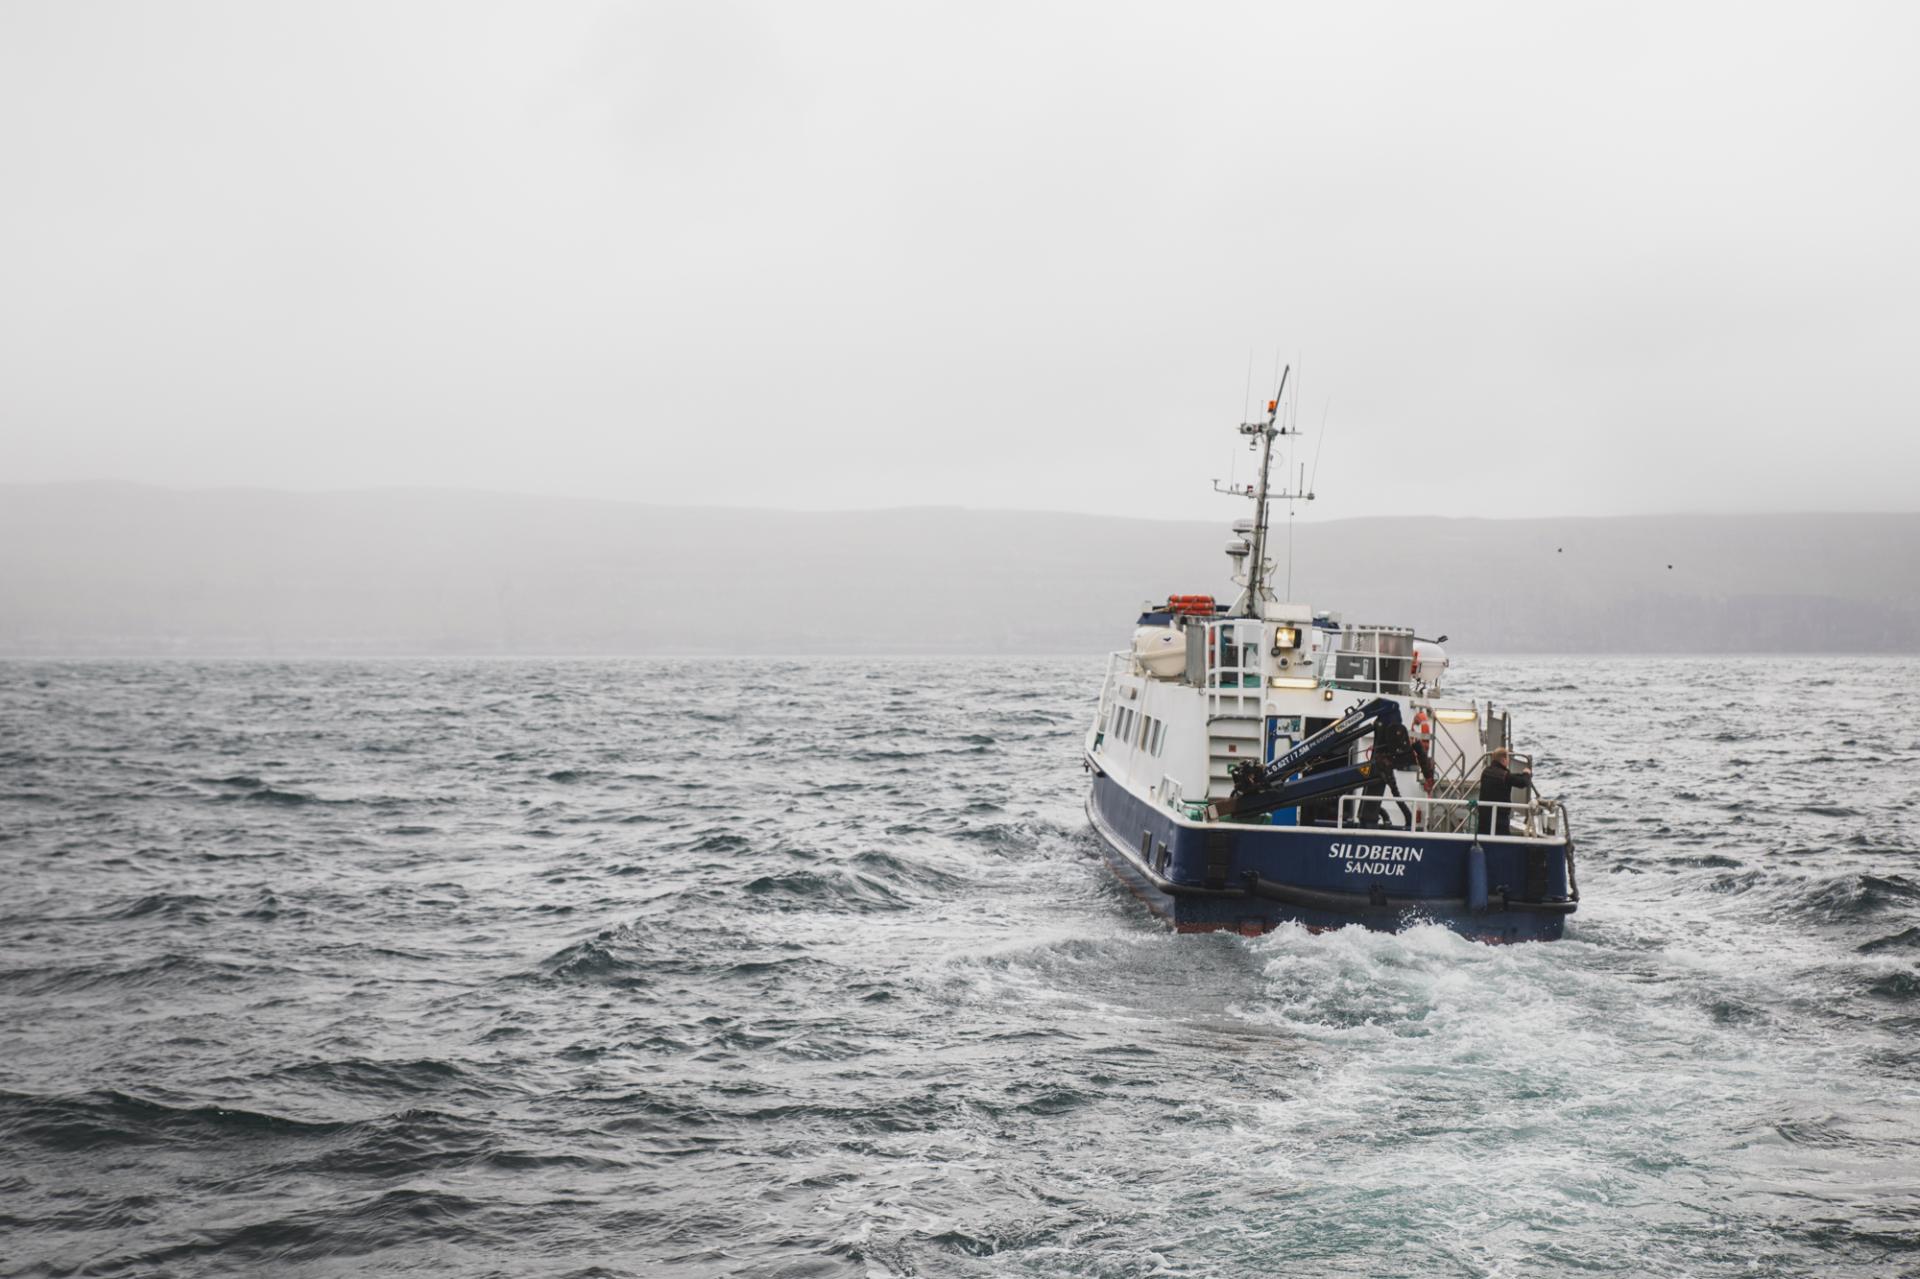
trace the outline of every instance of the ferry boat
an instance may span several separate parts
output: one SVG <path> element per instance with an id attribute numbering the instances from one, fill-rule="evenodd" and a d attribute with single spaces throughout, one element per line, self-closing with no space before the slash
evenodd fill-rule
<path id="1" fill-rule="evenodd" d="M 1490 943 L 1559 939 L 1579 899 L 1567 806 L 1511 779 L 1531 775 L 1531 757 L 1514 751 L 1511 714 L 1446 691 L 1446 635 L 1429 641 L 1403 626 L 1358 623 L 1273 594 L 1269 546 L 1273 505 L 1313 499 L 1305 482 L 1269 487 L 1275 439 L 1300 433 L 1281 419 L 1286 372 L 1265 417 L 1237 428 L 1260 453 L 1258 484 L 1215 488 L 1253 501 L 1253 519 L 1237 522 L 1227 551 L 1239 597 L 1226 605 L 1203 593 L 1174 594 L 1143 607 L 1129 648 L 1110 655 L 1096 715 L 1084 741 L 1088 814 L 1108 866 L 1149 908 L 1182 932 L 1229 929 L 1253 935 L 1293 921 L 1315 930 L 1354 925 L 1390 931 L 1429 921 Z"/>

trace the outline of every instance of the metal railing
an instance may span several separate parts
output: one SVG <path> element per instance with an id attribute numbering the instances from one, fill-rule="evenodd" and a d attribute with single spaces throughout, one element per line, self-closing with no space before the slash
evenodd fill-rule
<path id="1" fill-rule="evenodd" d="M 1134 662 L 1134 655 L 1129 651 L 1110 651 L 1096 714 L 1094 749 L 1098 750 L 1103 744 L 1111 726 L 1110 720 L 1116 700 L 1117 678 L 1123 664 L 1130 668 Z"/>
<path id="2" fill-rule="evenodd" d="M 1381 656 L 1376 654 L 1334 650 L 1321 661 L 1320 674 L 1321 681 L 1337 690 L 1395 696 L 1414 696 L 1414 682 L 1410 677 L 1403 679 L 1381 679 L 1383 664 L 1396 661 L 1406 668 L 1409 660 Z M 1365 661 L 1364 674 L 1340 673 L 1341 658 Z"/>
<path id="3" fill-rule="evenodd" d="M 1525 802 L 1484 802 L 1474 798 L 1441 798 L 1417 794 L 1400 797 L 1388 794 L 1378 796 L 1357 794 L 1341 795 L 1336 817 L 1337 829 L 1408 831 L 1406 818 L 1411 815 L 1411 831 L 1430 833 L 1477 833 L 1479 813 L 1489 815 L 1488 830 L 1479 837 L 1487 839 L 1559 839 L 1566 823 L 1558 800 L 1531 799 Z M 1497 835 L 1499 812 L 1508 813 L 1509 834 Z M 1377 819 L 1370 823 L 1363 819 L 1372 805 Z"/>
<path id="4" fill-rule="evenodd" d="M 1206 633 L 1205 685 L 1208 701 L 1209 720 L 1223 717 L 1238 718 L 1258 714 L 1266 681 L 1266 657 L 1260 641 L 1261 627 L 1238 619 L 1227 619 L 1208 623 Z"/>

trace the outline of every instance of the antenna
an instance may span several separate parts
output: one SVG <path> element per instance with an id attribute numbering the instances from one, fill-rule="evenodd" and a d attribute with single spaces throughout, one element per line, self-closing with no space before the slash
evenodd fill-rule
<path id="1" fill-rule="evenodd" d="M 1255 522 L 1243 616 L 1257 616 L 1261 597 L 1265 590 L 1267 536 L 1269 520 L 1268 506 L 1269 474 L 1273 439 L 1278 435 L 1285 433 L 1285 426 L 1275 427 L 1282 411 L 1287 380 L 1291 370 L 1288 366 L 1281 371 L 1275 396 L 1269 405 L 1268 419 L 1264 428 L 1258 432 L 1262 447 L 1262 453 Z"/>
<path id="2" fill-rule="evenodd" d="M 1294 509 L 1290 501 L 1288 515 L 1287 560 L 1287 600 L 1291 602 L 1293 594 L 1292 586 L 1294 555 Z"/>
<path id="3" fill-rule="evenodd" d="M 1288 425 L 1282 413 L 1291 368 L 1290 364 L 1279 371 L 1277 391 L 1267 405 L 1267 419 L 1241 422 L 1239 430 L 1261 454 L 1258 484 L 1241 488 L 1221 485 L 1216 478 L 1214 490 L 1253 500 L 1257 506 L 1248 549 L 1250 557 L 1243 576 L 1233 578 L 1245 587 L 1231 611 L 1234 616 L 1259 617 L 1262 603 L 1274 599 L 1268 580 L 1269 565 L 1266 556 L 1270 524 L 1269 503 L 1279 500 L 1289 501 L 1289 519 L 1294 500 L 1311 500 L 1311 495 L 1295 487 L 1288 491 L 1274 491 L 1270 486 L 1273 441 L 1280 436 L 1298 436 L 1298 429 Z M 1293 468 L 1291 452 L 1283 465 L 1283 490 Z M 1289 531 L 1289 594 L 1291 590 L 1291 527 Z M 1297 414 L 1298 391 L 1287 408 Z M 1300 474 L 1304 480 L 1304 463 Z"/>
<path id="4" fill-rule="evenodd" d="M 1293 567 L 1294 531 L 1293 523 L 1295 512 L 1293 502 L 1290 498 L 1288 512 L 1288 550 L 1287 573 L 1287 597 L 1290 602 L 1293 596 L 1292 587 Z M 1295 489 L 1295 497 L 1305 492 L 1305 475 L 1306 465 L 1303 461 L 1300 465 L 1300 482 Z M 1311 501 L 1311 495 L 1307 493 L 1307 499 Z"/>
<path id="5" fill-rule="evenodd" d="M 1289 437 L 1287 471 L 1292 472 L 1298 438 L 1297 415 L 1302 393 L 1304 377 L 1304 372 L 1301 378 L 1295 380 L 1294 391 L 1288 414 L 1291 431 Z M 1301 491 L 1297 486 L 1293 494 L 1289 494 L 1287 504 L 1287 580 L 1286 597 L 1289 602 L 1292 598 L 1292 586 L 1294 551 L 1294 526 L 1295 504 L 1294 495 Z"/>
<path id="6" fill-rule="evenodd" d="M 1326 435 L 1327 419 L 1330 412 L 1330 395 L 1323 407 L 1323 419 L 1321 432 L 1316 447 L 1312 473 L 1314 484 L 1317 484 L 1317 470 Z M 1310 484 L 1308 491 L 1310 501 L 1314 489 Z"/>
<path id="7" fill-rule="evenodd" d="M 1298 428 L 1298 413 L 1301 397 L 1304 375 L 1303 371 L 1302 377 L 1295 380 L 1294 396 L 1290 405 L 1289 420 L 1289 427 L 1297 434 Z M 1303 355 L 1297 351 L 1295 363 L 1299 365 L 1304 369 Z"/>

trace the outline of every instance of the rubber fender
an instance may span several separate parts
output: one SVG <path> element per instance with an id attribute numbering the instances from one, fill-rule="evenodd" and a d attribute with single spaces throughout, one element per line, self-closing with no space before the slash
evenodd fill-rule
<path id="1" fill-rule="evenodd" d="M 1468 847 L 1466 859 L 1467 876 L 1466 899 L 1469 910 L 1475 913 L 1484 913 L 1488 906 L 1488 887 L 1485 849 L 1476 840 Z"/>

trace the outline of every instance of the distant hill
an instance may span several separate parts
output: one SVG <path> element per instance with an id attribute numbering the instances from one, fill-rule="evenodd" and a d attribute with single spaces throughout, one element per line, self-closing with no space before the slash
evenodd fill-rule
<path id="1" fill-rule="evenodd" d="M 1218 524 L 941 508 L 835 513 L 690 508 L 446 491 L 186 491 L 123 485 L 0 486 L 0 653 L 15 655 L 1094 653 L 1124 644 L 1139 604 L 1172 591 L 1226 594 L 1227 509 Z M 1411 624 L 1425 634 L 1449 633 L 1458 652 L 1913 652 L 1920 638 L 1920 514 L 1630 517 L 1532 520 L 1373 518 L 1299 524 L 1294 595 L 1354 620 Z"/>

